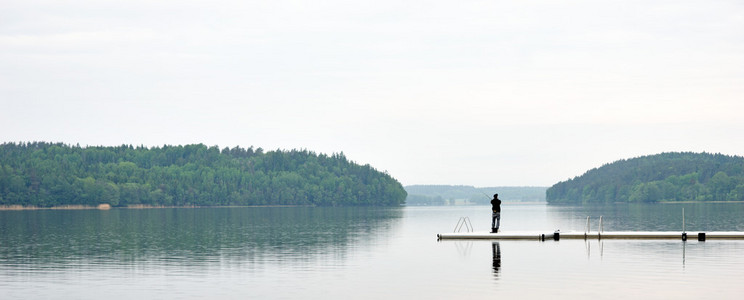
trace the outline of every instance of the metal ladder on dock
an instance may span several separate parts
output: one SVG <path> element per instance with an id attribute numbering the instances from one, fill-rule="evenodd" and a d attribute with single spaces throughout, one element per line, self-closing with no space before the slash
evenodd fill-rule
<path id="1" fill-rule="evenodd" d="M 598 237 L 601 237 L 601 233 L 604 231 L 603 222 L 603 216 L 600 216 L 599 219 L 598 228 L 597 233 Z M 591 231 L 590 218 L 591 217 L 587 216 L 586 220 L 585 233 L 584 231 L 585 238 Z"/>
<path id="2" fill-rule="evenodd" d="M 471 232 L 473 231 L 473 227 L 469 218 L 470 217 L 460 217 L 455 228 L 452 232 L 456 233 L 460 232 L 463 226 L 466 228 L 467 232 Z"/>

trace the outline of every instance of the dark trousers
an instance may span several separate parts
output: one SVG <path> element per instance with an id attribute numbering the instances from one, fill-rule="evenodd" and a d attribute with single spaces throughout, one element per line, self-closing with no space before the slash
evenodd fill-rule
<path id="1" fill-rule="evenodd" d="M 492 230 L 498 230 L 500 226 L 500 212 L 493 212 L 492 215 Z"/>

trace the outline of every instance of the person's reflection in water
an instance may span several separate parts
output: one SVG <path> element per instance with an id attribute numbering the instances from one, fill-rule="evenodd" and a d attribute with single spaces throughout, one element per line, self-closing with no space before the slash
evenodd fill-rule
<path id="1" fill-rule="evenodd" d="M 499 242 L 493 242 L 492 244 L 493 266 L 493 271 L 494 277 L 498 278 L 500 273 L 501 263 L 501 255 Z"/>

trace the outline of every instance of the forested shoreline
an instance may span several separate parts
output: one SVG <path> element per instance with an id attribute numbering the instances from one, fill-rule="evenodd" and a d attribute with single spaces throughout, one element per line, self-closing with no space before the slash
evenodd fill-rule
<path id="1" fill-rule="evenodd" d="M 501 199 L 507 202 L 545 202 L 545 191 L 547 187 L 524 186 L 520 187 L 511 186 L 491 187 L 478 187 L 463 185 L 409 185 L 404 187 L 408 195 L 405 205 L 449 205 L 460 204 L 489 205 L 493 194 L 498 193 Z"/>
<path id="2" fill-rule="evenodd" d="M 89 206 L 108 204 L 114 207 L 139 206 L 241 206 L 268 205 L 355 206 L 396 206 L 405 203 L 406 193 L 401 184 L 387 173 L 378 171 L 369 165 L 360 165 L 348 160 L 342 153 L 329 155 L 303 150 L 285 150 L 265 151 L 261 148 L 222 148 L 200 144 L 154 147 L 134 147 L 130 145 L 82 147 L 58 143 L 35 142 L 31 143 L 5 143 L 0 146 L 0 206 L 48 207 L 78 205 Z"/>
<path id="3" fill-rule="evenodd" d="M 717 154 L 681 152 L 671 152 L 618 161 L 588 171 L 583 175 L 556 184 L 546 190 L 546 199 L 550 204 L 569 203 L 610 203 L 619 202 L 642 203 L 665 202 L 717 202 L 744 201 L 744 157 Z"/>

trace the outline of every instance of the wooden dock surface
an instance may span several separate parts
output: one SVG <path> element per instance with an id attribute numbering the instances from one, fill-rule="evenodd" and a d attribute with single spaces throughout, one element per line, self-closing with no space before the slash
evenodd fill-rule
<path id="1" fill-rule="evenodd" d="M 529 231 L 523 231 L 521 232 L 501 232 L 497 233 L 479 232 L 451 233 L 443 233 L 437 234 L 438 239 L 479 239 L 502 240 L 549 240 L 572 239 L 659 239 L 696 240 L 703 241 L 709 239 L 744 239 L 744 232 L 724 231 L 701 232 L 659 231 L 631 231 L 599 232 L 591 232 Z"/>

